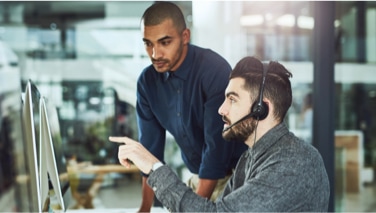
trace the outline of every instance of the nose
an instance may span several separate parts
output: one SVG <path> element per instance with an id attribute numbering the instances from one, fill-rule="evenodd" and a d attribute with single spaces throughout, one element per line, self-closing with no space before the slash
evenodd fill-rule
<path id="1" fill-rule="evenodd" d="M 225 106 L 225 102 L 224 101 L 220 107 L 219 106 L 218 113 L 222 116 L 229 114 L 228 113 L 228 111 Z"/>
<path id="2" fill-rule="evenodd" d="M 157 59 L 162 57 L 161 54 L 162 50 L 161 52 L 160 49 L 156 46 L 154 46 L 152 50 L 152 58 Z"/>

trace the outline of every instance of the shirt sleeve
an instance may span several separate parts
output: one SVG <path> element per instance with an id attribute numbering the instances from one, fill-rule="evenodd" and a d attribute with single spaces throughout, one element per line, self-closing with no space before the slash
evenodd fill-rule
<path id="1" fill-rule="evenodd" d="M 221 117 L 218 113 L 218 110 L 225 98 L 224 94 L 228 83 L 228 79 L 231 69 L 231 67 L 226 63 L 217 63 L 217 66 L 213 67 L 211 72 L 208 72 L 202 79 L 202 86 L 205 94 L 206 100 L 204 104 L 204 133 L 205 143 L 202 152 L 202 159 L 199 171 L 199 177 L 201 178 L 216 179 L 223 178 L 229 171 L 234 148 L 234 143 L 226 141 L 222 138 L 223 122 Z"/>
<path id="2" fill-rule="evenodd" d="M 137 86 L 137 101 L 136 105 L 137 119 L 139 134 L 139 140 L 142 145 L 161 161 L 164 161 L 164 152 L 166 132 L 165 130 L 159 123 L 152 111 L 149 104 L 149 100 L 148 96 L 149 94 L 146 87 L 147 83 L 143 75 L 141 75 L 138 81 Z"/>

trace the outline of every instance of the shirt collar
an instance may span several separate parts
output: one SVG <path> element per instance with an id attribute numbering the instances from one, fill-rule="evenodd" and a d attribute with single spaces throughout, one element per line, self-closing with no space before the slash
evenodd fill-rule
<path id="1" fill-rule="evenodd" d="M 183 62 L 179 68 L 176 71 L 172 72 L 165 72 L 163 76 L 163 80 L 165 81 L 169 80 L 168 79 L 171 75 L 173 72 L 173 75 L 183 80 L 186 80 L 188 76 L 190 69 L 190 68 L 193 63 L 194 53 L 191 47 L 191 44 L 188 44 L 188 49 L 187 54 Z"/>
<path id="2" fill-rule="evenodd" d="M 271 129 L 264 135 L 258 140 L 252 148 L 254 153 L 260 153 L 260 154 L 264 152 L 272 146 L 283 136 L 289 133 L 289 131 L 286 125 L 282 122 Z"/>
<path id="3" fill-rule="evenodd" d="M 166 82 L 170 76 L 170 72 L 164 72 L 163 75 L 163 81 Z"/>

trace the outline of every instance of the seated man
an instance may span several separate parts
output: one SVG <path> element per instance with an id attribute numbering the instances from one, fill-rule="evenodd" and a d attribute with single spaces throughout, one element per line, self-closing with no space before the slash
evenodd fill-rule
<path id="1" fill-rule="evenodd" d="M 199 196 L 184 184 L 168 166 L 161 163 L 138 142 L 125 137 L 110 137 L 110 141 L 124 143 L 119 148 L 118 157 L 121 164 L 129 167 L 131 161 L 142 171 L 149 175 L 148 182 L 163 205 L 174 212 L 257 212 L 261 211 L 278 212 L 320 212 L 327 211 L 329 200 L 329 180 L 320 154 L 313 146 L 303 141 L 290 132 L 283 122 L 285 116 L 292 102 L 291 84 L 289 78 L 293 76 L 285 67 L 277 62 L 271 62 L 267 65 L 253 57 L 246 57 L 239 61 L 230 76 L 230 80 L 225 92 L 226 97 L 218 112 L 223 118 L 224 123 L 223 137 L 230 141 L 243 141 L 249 148 L 240 158 L 236 168 L 224 191 L 214 202 Z"/>

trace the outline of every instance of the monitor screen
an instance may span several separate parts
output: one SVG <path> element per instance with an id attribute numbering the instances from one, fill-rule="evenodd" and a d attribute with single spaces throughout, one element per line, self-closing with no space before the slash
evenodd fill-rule
<path id="1" fill-rule="evenodd" d="M 43 96 L 40 100 L 40 120 L 41 164 L 41 178 L 46 178 L 47 172 L 51 184 L 53 188 L 54 196 L 50 196 L 50 207 L 54 210 L 61 210 L 65 211 L 68 207 L 72 196 L 70 189 L 70 184 L 68 176 L 66 160 L 64 154 L 64 147 L 60 132 L 59 120 L 56 108 L 46 100 Z M 42 181 L 41 190 L 43 194 L 48 186 L 45 181 Z"/>
<path id="2" fill-rule="evenodd" d="M 25 139 L 25 144 L 27 161 L 29 169 L 30 177 L 29 176 L 31 195 L 32 211 L 37 212 L 41 212 L 45 202 L 46 201 L 42 201 L 40 189 L 39 168 L 39 157 L 38 153 L 39 147 L 39 104 L 40 94 L 37 88 L 30 79 L 27 83 L 23 100 L 23 109 L 22 113 L 23 127 Z"/>

